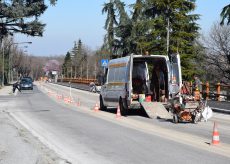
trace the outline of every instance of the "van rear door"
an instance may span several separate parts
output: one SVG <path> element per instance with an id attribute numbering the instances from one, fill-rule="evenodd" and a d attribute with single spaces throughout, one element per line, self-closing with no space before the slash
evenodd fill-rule
<path id="1" fill-rule="evenodd" d="M 133 54 L 131 54 L 129 59 L 129 63 L 128 67 L 129 69 L 128 81 L 127 86 L 128 84 L 128 94 L 127 92 L 128 96 L 128 102 L 127 102 L 129 106 L 131 104 L 132 94 L 132 79 L 133 65 Z"/>
<path id="2" fill-rule="evenodd" d="M 172 54 L 171 57 L 171 63 L 170 84 L 169 89 L 170 93 L 172 96 L 173 97 L 179 94 L 180 94 L 180 89 L 182 86 L 182 77 L 181 70 L 180 55 L 178 54 Z"/>

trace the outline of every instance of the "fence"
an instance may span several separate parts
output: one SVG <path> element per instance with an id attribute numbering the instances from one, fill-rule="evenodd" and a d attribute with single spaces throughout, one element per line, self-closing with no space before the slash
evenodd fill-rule
<path id="1" fill-rule="evenodd" d="M 95 82 L 93 83 L 97 84 L 97 80 L 96 79 L 92 79 L 78 78 L 60 78 L 59 77 L 58 82 L 69 82 L 73 83 L 86 84 L 90 84 L 91 82 Z"/>
<path id="2" fill-rule="evenodd" d="M 230 85 L 227 85 L 219 83 L 215 84 L 211 84 L 208 82 L 207 82 L 203 84 L 202 94 L 204 98 L 209 99 L 211 99 L 219 101 L 230 101 Z"/>
<path id="3" fill-rule="evenodd" d="M 208 82 L 202 84 L 202 89 L 203 87 L 201 94 L 202 92 L 202 97 L 208 100 L 210 99 L 220 101 L 230 101 L 230 85 L 227 85 L 219 83 L 215 84 L 211 84 Z M 58 82 L 67 82 L 83 84 L 90 84 L 91 82 L 95 82 L 93 83 L 98 84 L 97 79 L 93 79 L 77 78 L 60 78 L 59 77 Z M 190 88 L 192 92 L 192 83 L 190 83 Z"/>

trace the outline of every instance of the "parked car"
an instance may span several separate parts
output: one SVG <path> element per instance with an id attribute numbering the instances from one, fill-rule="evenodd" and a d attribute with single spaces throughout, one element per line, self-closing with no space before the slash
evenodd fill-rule
<path id="1" fill-rule="evenodd" d="M 20 82 L 20 86 L 21 90 L 33 90 L 33 82 L 31 77 L 23 77 Z"/>

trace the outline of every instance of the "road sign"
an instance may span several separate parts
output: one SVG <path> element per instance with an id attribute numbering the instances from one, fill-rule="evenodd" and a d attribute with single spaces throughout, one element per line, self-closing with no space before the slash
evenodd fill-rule
<path id="1" fill-rule="evenodd" d="M 107 67 L 108 65 L 108 59 L 102 59 L 101 62 L 101 66 L 103 67 Z"/>

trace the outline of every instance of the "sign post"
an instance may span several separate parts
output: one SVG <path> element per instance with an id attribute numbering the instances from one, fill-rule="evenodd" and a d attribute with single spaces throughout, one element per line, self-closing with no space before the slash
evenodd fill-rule
<path id="1" fill-rule="evenodd" d="M 108 65 L 108 59 L 102 59 L 101 62 L 101 66 L 103 67 L 107 67 Z"/>
<path id="2" fill-rule="evenodd" d="M 110 60 L 107 59 L 102 59 L 101 61 L 101 65 L 104 69 L 104 75 L 105 73 L 105 69 L 108 65 L 108 61 Z"/>

